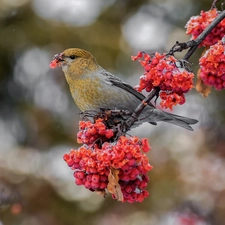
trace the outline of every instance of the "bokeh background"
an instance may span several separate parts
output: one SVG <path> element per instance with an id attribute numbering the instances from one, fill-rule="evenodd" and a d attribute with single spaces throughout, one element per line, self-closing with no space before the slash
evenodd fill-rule
<path id="1" fill-rule="evenodd" d="M 146 124 L 133 130 L 131 134 L 149 138 L 152 149 L 148 156 L 151 164 L 155 168 L 149 172 L 150 180 L 148 188 L 151 195 L 141 203 L 122 203 L 112 200 L 110 196 L 105 199 L 100 196 L 74 184 L 73 173 L 63 160 L 62 156 L 73 148 L 77 149 L 76 134 L 78 130 L 79 112 L 70 95 L 67 84 L 60 68 L 53 70 L 49 68 L 49 64 L 54 55 L 69 47 L 77 47 L 85 49 L 93 53 L 100 65 L 133 85 L 138 84 L 139 76 L 144 72 L 139 64 L 129 59 L 141 49 L 147 52 L 168 51 L 176 41 L 186 41 L 190 39 L 185 34 L 184 26 L 191 15 L 199 15 L 200 9 L 209 10 L 213 0 L 107 0 L 0 0 L 0 225 L 70 225 L 74 224 L 85 225 L 197 225 L 225 224 L 225 112 L 224 91 L 218 92 L 214 91 L 206 99 L 194 90 L 188 94 L 185 105 L 176 107 L 173 112 L 178 114 L 195 118 L 199 120 L 193 132 L 168 124 L 160 124 L 156 127 Z M 195 73 L 198 68 L 198 59 L 203 49 L 199 49 L 190 59 Z M 178 53 L 176 57 L 182 57 L 185 53 Z"/>

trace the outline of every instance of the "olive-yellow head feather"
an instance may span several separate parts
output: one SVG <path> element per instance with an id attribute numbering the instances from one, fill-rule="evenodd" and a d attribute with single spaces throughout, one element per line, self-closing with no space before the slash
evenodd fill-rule
<path id="1" fill-rule="evenodd" d="M 51 64 L 51 67 L 54 68 L 58 66 L 61 66 L 66 76 L 69 74 L 69 75 L 73 77 L 73 79 L 80 78 L 84 75 L 100 68 L 100 67 L 97 62 L 93 55 L 87 51 L 77 48 L 70 48 L 68 49 L 67 49 L 63 52 L 54 56 L 54 58 Z"/>

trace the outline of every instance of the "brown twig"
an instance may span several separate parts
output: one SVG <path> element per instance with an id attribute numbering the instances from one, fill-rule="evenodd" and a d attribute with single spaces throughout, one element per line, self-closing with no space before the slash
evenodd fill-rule
<path id="1" fill-rule="evenodd" d="M 222 0 L 214 0 L 212 4 L 211 9 L 216 8 L 216 3 Z M 223 4 L 223 3 L 222 2 L 222 4 Z"/>
<path id="2" fill-rule="evenodd" d="M 150 91 L 150 94 L 142 101 L 134 111 L 131 116 L 127 119 L 125 123 L 126 127 L 126 131 L 125 132 L 129 130 L 133 124 L 137 121 L 139 116 L 143 110 L 154 97 L 157 96 L 160 90 L 159 87 L 155 87 L 151 93 Z"/>
<path id="3" fill-rule="evenodd" d="M 189 49 L 189 50 L 185 55 L 183 58 L 183 60 L 188 60 L 196 50 L 201 43 L 214 28 L 225 18 L 225 11 L 222 11 L 210 24 L 195 40 L 187 41 L 189 42 L 179 42 L 177 41 L 176 43 L 171 49 L 168 54 L 169 55 L 174 55 L 175 52 L 181 52 L 184 50 Z M 218 0 L 214 2 L 218 2 Z"/>
<path id="4" fill-rule="evenodd" d="M 196 39 L 195 41 L 194 39 L 195 45 L 190 48 L 188 52 L 187 52 L 183 58 L 184 60 L 188 60 L 196 50 L 201 43 L 214 28 L 225 18 L 225 11 L 222 11 L 211 23 Z"/>

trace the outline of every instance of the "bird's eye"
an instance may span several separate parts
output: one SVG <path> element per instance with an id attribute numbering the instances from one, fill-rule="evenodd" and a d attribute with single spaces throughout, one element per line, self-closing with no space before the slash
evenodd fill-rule
<path id="1" fill-rule="evenodd" d="M 70 59 L 75 59 L 77 57 L 74 55 L 69 56 Z"/>

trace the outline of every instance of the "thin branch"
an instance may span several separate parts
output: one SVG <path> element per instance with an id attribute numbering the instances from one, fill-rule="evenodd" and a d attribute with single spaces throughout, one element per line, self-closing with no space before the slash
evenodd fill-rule
<path id="1" fill-rule="evenodd" d="M 127 119 L 125 123 L 126 127 L 126 131 L 125 132 L 129 130 L 133 124 L 137 121 L 139 116 L 143 110 L 154 97 L 158 95 L 160 90 L 159 87 L 155 87 L 153 90 L 141 103 L 134 111 L 131 116 Z"/>
<path id="2" fill-rule="evenodd" d="M 176 41 L 176 43 L 171 49 L 168 53 L 167 55 L 174 55 L 175 52 L 182 52 L 182 51 L 187 49 L 195 45 L 195 41 L 193 40 L 186 42 L 182 42 Z"/>
<path id="3" fill-rule="evenodd" d="M 175 52 L 181 52 L 184 50 L 189 49 L 189 50 L 185 55 L 183 59 L 184 60 L 188 61 L 188 60 L 196 50 L 201 43 L 214 28 L 225 18 L 225 11 L 222 11 L 210 24 L 195 40 L 193 40 L 186 42 L 179 42 L 177 41 L 176 43 L 171 49 L 167 55 L 174 55 Z"/>
<path id="4" fill-rule="evenodd" d="M 216 8 L 216 3 L 217 3 L 222 0 L 214 0 L 212 4 L 211 9 Z M 223 3 L 222 2 L 222 4 L 223 4 Z"/>
<path id="5" fill-rule="evenodd" d="M 225 18 L 225 11 L 222 11 L 210 24 L 194 41 L 195 42 L 194 47 L 193 45 L 185 55 L 183 59 L 186 60 L 188 60 L 196 50 L 201 43 L 214 28 Z"/>

